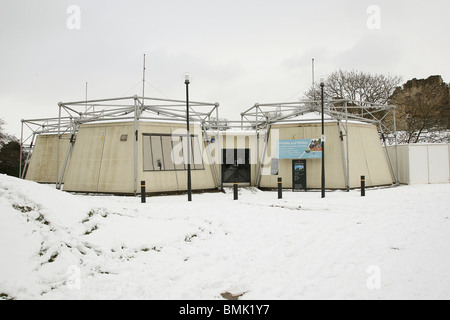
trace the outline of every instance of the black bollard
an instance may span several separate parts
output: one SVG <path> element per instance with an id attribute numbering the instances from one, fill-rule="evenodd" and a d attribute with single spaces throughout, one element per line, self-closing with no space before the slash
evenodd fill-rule
<path id="1" fill-rule="evenodd" d="M 361 176 L 361 196 L 364 197 L 365 195 L 365 176 Z"/>
<path id="2" fill-rule="evenodd" d="M 282 199 L 282 179 L 280 176 L 278 179 L 278 199 Z"/>
<path id="3" fill-rule="evenodd" d="M 234 200 L 238 200 L 238 183 L 234 183 Z"/>
<path id="4" fill-rule="evenodd" d="M 141 203 L 146 203 L 146 190 L 145 181 L 141 181 Z"/>

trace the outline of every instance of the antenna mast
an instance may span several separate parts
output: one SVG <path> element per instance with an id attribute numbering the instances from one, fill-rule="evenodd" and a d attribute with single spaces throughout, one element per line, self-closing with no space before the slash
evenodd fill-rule
<path id="1" fill-rule="evenodd" d="M 314 71 L 314 57 L 312 60 L 312 80 L 313 94 L 313 98 L 314 102 L 316 100 L 315 93 L 315 86 Z"/>
<path id="2" fill-rule="evenodd" d="M 142 98 L 142 103 L 144 107 L 145 88 L 145 75 L 146 67 L 146 63 L 145 58 L 146 60 L 146 56 L 144 53 L 143 73 L 143 81 Z"/>
<path id="3" fill-rule="evenodd" d="M 85 87 L 85 102 L 86 100 L 85 105 L 85 116 L 87 116 L 87 112 L 88 108 L 87 109 L 88 93 L 88 82 L 86 82 Z"/>

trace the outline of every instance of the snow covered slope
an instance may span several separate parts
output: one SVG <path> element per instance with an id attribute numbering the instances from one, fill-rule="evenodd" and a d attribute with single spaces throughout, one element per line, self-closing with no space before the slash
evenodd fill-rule
<path id="1" fill-rule="evenodd" d="M 138 197 L 125 197 L 74 195 L 55 190 L 51 187 L 0 175 L 0 299 L 222 299 L 221 293 L 243 294 L 239 299 L 450 299 L 450 184 L 422 185 L 367 190 L 366 197 L 361 199 L 358 192 L 329 192 L 324 200 L 317 192 L 300 193 L 284 192 L 284 200 L 278 200 L 276 192 L 264 192 L 254 189 L 241 189 L 239 201 L 232 201 L 232 193 L 193 194 L 193 202 L 188 203 L 185 196 L 150 197 L 144 205 Z"/>

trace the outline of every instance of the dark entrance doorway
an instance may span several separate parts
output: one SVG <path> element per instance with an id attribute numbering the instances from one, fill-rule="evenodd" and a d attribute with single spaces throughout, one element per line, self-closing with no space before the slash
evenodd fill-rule
<path id="1" fill-rule="evenodd" d="M 250 151 L 250 149 L 223 149 L 222 166 L 222 183 L 232 183 L 236 182 L 241 183 L 250 183 L 251 181 Z"/>
<path id="2" fill-rule="evenodd" d="M 307 190 L 306 169 L 306 160 L 298 159 L 296 159 L 292 161 L 292 167 L 293 187 L 293 191 Z"/>

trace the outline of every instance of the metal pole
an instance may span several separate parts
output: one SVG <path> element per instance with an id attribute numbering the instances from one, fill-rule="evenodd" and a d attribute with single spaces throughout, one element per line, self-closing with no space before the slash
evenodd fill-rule
<path id="1" fill-rule="evenodd" d="M 219 119 L 218 106 L 216 106 L 216 115 L 217 135 L 217 148 L 215 154 L 216 159 L 216 163 L 213 165 L 219 164 L 220 180 L 220 185 L 218 189 L 221 190 L 223 190 L 223 180 L 221 164 L 222 166 L 223 164 L 221 159 L 222 155 L 221 142 L 221 138 L 219 124 Z"/>
<path id="2" fill-rule="evenodd" d="M 381 134 L 384 147 L 387 157 L 391 171 L 394 180 L 394 184 L 396 184 L 397 179 L 395 171 L 393 166 L 388 148 L 388 145 L 386 141 L 386 138 L 382 129 L 381 122 L 380 120 L 379 125 L 379 130 Z"/>
<path id="3" fill-rule="evenodd" d="M 23 119 L 21 122 L 21 131 L 20 148 L 19 165 L 19 178 L 22 179 L 22 164 L 23 156 L 22 158 L 23 150 Z"/>
<path id="4" fill-rule="evenodd" d="M 210 162 L 212 165 L 213 172 L 216 180 L 217 187 L 220 188 L 220 183 L 219 178 L 215 164 L 212 157 L 211 147 L 210 146 L 211 144 L 209 136 L 206 129 L 204 127 L 203 132 L 207 141 L 206 145 L 204 146 L 207 152 L 208 158 Z"/>
<path id="5" fill-rule="evenodd" d="M 145 96 L 145 80 L 146 64 L 146 56 L 144 53 L 143 70 L 143 81 L 142 98 L 142 106 L 145 107 L 145 102 L 144 104 Z"/>
<path id="6" fill-rule="evenodd" d="M 74 142 L 74 134 L 72 134 L 70 140 L 69 145 L 65 158 L 62 168 L 58 183 L 57 184 L 57 189 L 61 189 L 61 185 L 62 186 L 66 168 L 73 146 Z"/>
<path id="7" fill-rule="evenodd" d="M 312 59 L 312 82 L 313 94 L 313 98 L 314 102 L 316 98 L 315 91 L 315 81 L 314 66 L 314 61 L 316 60 Z"/>
<path id="8" fill-rule="evenodd" d="M 250 161 L 251 165 L 253 163 L 255 168 L 254 170 L 255 174 L 253 178 L 253 185 L 256 186 L 256 176 L 258 168 L 259 154 L 259 148 L 260 150 L 259 141 L 259 135 L 258 131 L 255 131 L 255 135 L 254 150 L 252 151 L 250 151 Z M 250 146 L 250 141 L 249 144 Z"/>
<path id="9" fill-rule="evenodd" d="M 364 197 L 365 195 L 365 176 L 361 176 L 361 196 Z"/>
<path id="10" fill-rule="evenodd" d="M 322 135 L 321 139 L 322 153 L 322 162 L 321 183 L 321 198 L 325 198 L 325 151 L 323 137 L 324 139 L 324 83 L 322 80 L 320 84 L 321 88 L 321 112 L 322 120 L 321 118 L 322 126 Z"/>
<path id="11" fill-rule="evenodd" d="M 234 182 L 233 186 L 234 190 L 234 200 L 238 200 L 238 182 Z"/>
<path id="12" fill-rule="evenodd" d="M 61 103 L 58 104 L 59 108 L 58 127 L 57 142 L 57 146 L 56 165 L 56 182 L 55 180 L 56 187 L 58 190 L 59 172 L 59 161 L 60 143 L 61 124 Z"/>
<path id="13" fill-rule="evenodd" d="M 347 169 L 347 163 L 345 151 L 344 138 L 344 129 L 342 123 L 343 122 L 339 119 L 338 118 L 338 123 L 340 132 L 341 148 L 343 163 L 344 175 L 345 181 L 345 185 L 347 192 L 349 188 L 348 187 L 349 184 L 347 178 L 347 173 L 346 175 Z M 346 132 L 345 136 L 347 134 Z"/>
<path id="14" fill-rule="evenodd" d="M 188 169 L 187 176 L 187 183 L 188 201 L 192 201 L 191 180 L 191 167 L 190 146 L 190 138 L 191 140 L 190 133 L 189 112 L 189 86 L 190 82 L 189 75 L 185 75 L 186 95 L 186 110 L 187 132 L 187 171 Z"/>
<path id="15" fill-rule="evenodd" d="M 141 181 L 141 203 L 146 203 L 146 186 L 145 181 Z"/>
<path id="16" fill-rule="evenodd" d="M 345 103 L 346 127 L 346 178 L 347 184 L 346 188 L 348 192 L 350 190 L 349 163 L 349 136 L 348 117 L 348 109 L 347 100 Z"/>
<path id="17" fill-rule="evenodd" d="M 137 169 L 138 146 L 138 113 L 137 98 L 135 95 L 134 100 L 135 109 L 134 114 L 134 131 L 135 135 L 134 140 L 134 195 L 138 194 L 137 193 L 137 174 L 138 176 Z"/>
<path id="18" fill-rule="evenodd" d="M 85 87 L 85 101 L 86 99 L 85 108 L 85 116 L 87 115 L 88 109 L 87 105 L 88 97 L 88 82 L 86 82 Z"/>
<path id="19" fill-rule="evenodd" d="M 280 176 L 278 179 L 278 199 L 282 199 L 282 179 Z"/>
<path id="20" fill-rule="evenodd" d="M 259 157 L 260 165 L 259 167 L 258 164 L 258 154 L 257 152 L 256 164 L 254 172 L 255 174 L 255 187 L 258 187 L 259 183 L 259 173 L 260 167 L 262 165 L 261 158 L 264 156 Z M 256 150 L 258 153 L 258 145 L 257 145 L 259 133 L 258 132 L 258 111 L 259 107 L 255 107 L 255 125 L 256 143 Z M 242 126 L 242 121 L 241 124 Z"/>
<path id="21" fill-rule="evenodd" d="M 265 161 L 265 157 L 268 143 L 271 130 L 271 125 L 268 125 L 268 127 L 265 134 L 263 147 L 262 152 L 260 155 L 259 165 L 257 167 L 257 171 L 255 179 L 255 186 L 258 187 L 259 187 L 261 177 L 262 169 L 263 165 Z"/>
<path id="22" fill-rule="evenodd" d="M 394 138 L 395 144 L 396 162 L 396 172 L 395 183 L 398 187 L 399 183 L 399 164 L 398 145 L 397 135 L 396 118 L 396 108 L 395 105 L 393 111 L 394 129 Z"/>
<path id="23" fill-rule="evenodd" d="M 28 148 L 28 150 L 27 155 L 25 160 L 22 159 L 23 162 L 24 160 L 24 164 L 23 166 L 21 179 L 25 179 L 27 171 L 28 166 L 32 152 L 33 148 L 33 144 L 35 137 L 36 133 L 34 132 L 33 132 L 31 140 L 30 145 Z M 23 143 L 25 142 L 24 140 Z"/>

